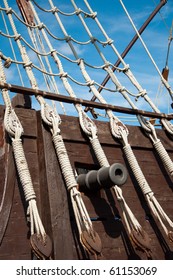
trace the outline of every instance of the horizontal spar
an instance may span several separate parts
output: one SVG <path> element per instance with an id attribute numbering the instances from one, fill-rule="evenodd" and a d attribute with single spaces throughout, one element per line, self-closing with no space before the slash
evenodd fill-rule
<path id="1" fill-rule="evenodd" d="M 15 84 L 4 83 L 0 82 L 0 88 L 3 89 L 5 88 L 13 92 L 20 94 L 26 94 L 32 96 L 42 96 L 47 99 L 73 104 L 80 104 L 83 106 L 90 106 L 90 107 L 104 110 L 108 110 L 109 109 L 113 111 L 132 115 L 141 115 L 153 118 L 157 118 L 160 119 L 164 118 L 169 120 L 173 120 L 173 114 L 169 114 L 152 112 L 136 109 L 127 108 L 119 106 L 117 106 L 109 104 L 103 104 L 98 102 L 86 100 L 81 98 L 76 98 L 68 96 L 61 95 L 53 93 L 40 90 L 37 90 L 30 88 L 14 85 Z"/>

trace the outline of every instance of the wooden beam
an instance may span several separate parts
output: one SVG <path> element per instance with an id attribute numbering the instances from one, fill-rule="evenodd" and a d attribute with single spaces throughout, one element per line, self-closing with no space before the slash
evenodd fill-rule
<path id="1" fill-rule="evenodd" d="M 141 110 L 122 107 L 109 104 L 104 104 L 97 102 L 87 100 L 80 98 L 73 98 L 69 96 L 60 95 L 53 93 L 40 90 L 37 90 L 30 88 L 23 87 L 12 84 L 4 83 L 0 82 L 0 87 L 1 89 L 5 88 L 11 91 L 11 92 L 15 92 L 20 94 L 24 94 L 37 97 L 38 96 L 42 96 L 47 99 L 73 104 L 80 104 L 83 106 L 88 106 L 94 108 L 105 110 L 109 110 L 109 109 L 116 112 L 128 114 L 133 115 L 140 115 L 152 118 L 156 118 L 160 119 L 164 118 L 165 119 L 172 120 L 173 118 L 173 114 L 169 114 L 152 112 Z"/>

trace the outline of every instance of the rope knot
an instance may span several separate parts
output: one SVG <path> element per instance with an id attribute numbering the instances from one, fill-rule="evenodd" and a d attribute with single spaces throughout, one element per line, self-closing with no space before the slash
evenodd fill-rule
<path id="1" fill-rule="evenodd" d="M 107 45 L 111 45 L 113 42 L 114 41 L 110 38 L 108 38 L 108 40 L 106 42 Z"/>
<path id="2" fill-rule="evenodd" d="M 104 70 L 110 66 L 110 62 L 108 61 L 102 66 L 102 70 L 103 68 Z"/>
<path id="3" fill-rule="evenodd" d="M 124 67 L 122 72 L 124 73 L 128 71 L 130 69 L 130 65 L 128 64 L 126 64 L 125 67 Z"/>
<path id="4" fill-rule="evenodd" d="M 68 36 L 65 36 L 66 43 L 67 42 L 71 41 L 71 36 L 67 35 Z"/>
<path id="5" fill-rule="evenodd" d="M 52 49 L 50 52 L 50 53 L 52 57 L 55 53 L 56 55 L 56 49 Z"/>
<path id="6" fill-rule="evenodd" d="M 77 64 L 83 66 L 84 60 L 83 58 L 79 58 L 77 61 Z"/>
<path id="7" fill-rule="evenodd" d="M 68 75 L 68 73 L 66 72 L 60 72 L 59 75 L 60 78 L 66 78 Z"/>
<path id="8" fill-rule="evenodd" d="M 40 30 L 44 28 L 45 28 L 45 27 L 44 23 L 40 23 L 38 26 L 39 31 Z"/>
<path id="9" fill-rule="evenodd" d="M 97 12 L 93 12 L 91 15 L 91 18 L 94 19 L 97 17 Z"/>
<path id="10" fill-rule="evenodd" d="M 146 89 L 141 89 L 143 90 L 139 91 L 139 95 L 143 97 L 144 97 L 147 93 Z"/>
<path id="11" fill-rule="evenodd" d="M 91 43 L 94 43 L 97 39 L 96 38 L 92 36 L 90 39 L 91 39 Z"/>
<path id="12" fill-rule="evenodd" d="M 9 15 L 7 14 L 12 14 L 13 12 L 12 8 L 10 7 L 6 9 L 6 14 Z"/>
<path id="13" fill-rule="evenodd" d="M 88 81 L 87 82 L 87 86 L 92 86 L 96 83 L 95 82 L 94 80 L 90 80 Z"/>
<path id="14" fill-rule="evenodd" d="M 21 34 L 17 34 L 16 36 L 15 34 L 14 40 L 16 41 L 20 39 L 21 38 Z"/>
<path id="15" fill-rule="evenodd" d="M 52 10 L 53 15 L 54 14 L 59 12 L 59 9 L 57 7 L 53 7 Z"/>
<path id="16" fill-rule="evenodd" d="M 76 15 L 78 15 L 83 11 L 79 8 L 77 8 L 76 11 Z"/>
<path id="17" fill-rule="evenodd" d="M 124 86 L 118 86 L 117 85 L 116 90 L 121 93 L 122 92 L 126 89 L 125 88 Z"/>
<path id="18" fill-rule="evenodd" d="M 32 67 L 32 62 L 30 61 L 28 62 L 26 62 L 23 66 L 24 68 L 28 67 Z"/>
<path id="19" fill-rule="evenodd" d="M 4 63 L 4 67 L 7 68 L 9 68 L 12 63 L 12 61 L 10 57 L 8 57 Z"/>

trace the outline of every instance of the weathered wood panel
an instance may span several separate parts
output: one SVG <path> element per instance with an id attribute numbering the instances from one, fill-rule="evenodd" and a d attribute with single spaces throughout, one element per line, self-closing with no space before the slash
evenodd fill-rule
<path id="1" fill-rule="evenodd" d="M 51 135 L 49 129 L 42 124 L 40 113 L 30 109 L 20 108 L 16 108 L 15 110 L 24 128 L 23 145 L 26 157 L 37 196 L 37 202 L 44 226 L 47 232 L 53 240 L 53 257 L 56 259 L 83 259 L 87 258 L 82 249 L 79 241 L 71 205 L 54 148 Z M 101 191 L 94 194 L 82 193 L 83 199 L 92 221 L 94 228 L 100 235 L 103 245 L 103 255 L 105 259 L 135 259 L 146 258 L 144 254 L 138 251 L 134 251 L 123 222 L 121 209 L 117 200 L 112 190 Z M 125 200 L 140 223 L 151 238 L 151 243 L 152 249 L 158 259 L 173 259 L 173 247 L 165 237 L 159 225 L 153 219 L 144 198 L 132 173 L 129 167 L 120 142 L 112 137 L 110 132 L 109 123 L 95 121 L 97 125 L 99 138 L 110 164 L 117 162 L 125 164 L 129 174 L 128 179 L 122 189 Z M 173 186 L 172 179 L 167 173 L 156 153 L 153 149 L 152 144 L 139 127 L 129 127 L 129 141 L 132 146 L 134 153 L 145 176 L 156 197 L 169 217 L 173 220 Z M 19 178 L 15 177 L 12 181 L 14 190 L 10 214 L 7 226 L 2 237 L 2 241 L 0 245 L 0 259 L 29 259 L 32 257 L 29 242 L 29 229 L 26 222 L 26 206 Z M 88 139 L 83 134 L 80 129 L 78 119 L 74 117 L 62 116 L 61 130 L 65 145 L 73 168 L 77 166 L 92 168 L 99 168 L 98 163 Z M 7 142 L 5 135 L 3 124 L 3 119 L 4 107 L 0 105 L 0 203 L 2 203 L 2 197 L 4 189 L 5 174 L 4 170 L 5 166 L 5 158 L 7 155 L 7 146 L 11 147 Z M 173 141 L 170 140 L 163 130 L 157 130 L 158 136 L 167 150 L 173 161 Z"/>

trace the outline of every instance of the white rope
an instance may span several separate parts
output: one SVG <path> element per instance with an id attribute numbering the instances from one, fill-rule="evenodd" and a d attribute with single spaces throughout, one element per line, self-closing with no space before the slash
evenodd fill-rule
<path id="1" fill-rule="evenodd" d="M 51 66 L 49 62 L 48 58 L 46 55 L 45 60 L 47 65 L 50 73 L 51 79 L 48 74 L 47 76 L 44 72 L 43 74 L 45 81 L 46 84 L 49 92 L 50 92 L 50 89 L 49 80 L 56 94 L 60 94 L 52 72 Z M 31 39 L 35 47 L 35 49 L 39 50 L 38 43 L 37 45 L 37 40 L 36 40 L 34 32 L 28 28 L 28 31 Z M 38 53 L 37 56 L 39 60 L 41 66 L 44 71 L 45 73 L 46 71 L 46 69 L 42 59 L 40 55 Z M 38 32 L 37 33 L 37 37 L 39 40 L 40 45 L 43 52 L 45 52 L 44 44 L 43 43 L 40 36 L 39 36 Z M 64 106 L 62 102 L 60 102 L 60 105 L 65 115 L 65 110 Z M 55 106 L 54 102 L 52 101 L 53 106 Z M 38 30 L 37 29 L 35 30 L 38 31 Z"/>
<path id="2" fill-rule="evenodd" d="M 155 112 L 160 113 L 159 109 L 157 108 L 150 98 L 149 98 L 145 89 L 143 89 L 134 76 L 130 69 L 129 65 L 127 65 L 115 47 L 113 43 L 113 40 L 110 39 L 100 23 L 97 17 L 93 17 L 94 22 L 95 21 L 102 32 L 106 39 L 106 40 L 110 41 L 110 44 L 109 44 L 124 66 L 126 70 L 123 73 L 129 78 L 132 83 L 138 90 L 138 94 L 135 95 L 128 92 L 121 84 L 110 67 L 106 67 L 105 69 L 109 75 L 112 81 L 116 86 L 117 87 L 117 91 L 119 91 L 128 102 L 131 105 L 132 109 L 136 107 L 126 94 L 128 93 L 133 96 L 139 97 L 140 96 L 144 98 Z M 172 135 L 173 133 L 173 126 L 163 119 L 161 122 L 162 124 L 168 132 Z M 83 18 L 79 13 L 78 16 L 90 38 L 94 38 L 86 24 Z M 106 59 L 96 43 L 96 40 L 93 40 L 93 44 L 104 62 L 105 63 L 106 63 Z M 163 77 L 162 75 L 161 75 L 163 83 L 165 85 L 169 92 L 172 92 L 170 86 L 167 82 Z M 93 12 L 87 0 L 84 0 L 85 3 L 91 14 Z M 71 0 L 72 4 L 76 10 L 78 9 L 77 5 L 76 5 L 74 0 Z"/>
<path id="3" fill-rule="evenodd" d="M 14 48 L 12 42 L 11 38 L 9 38 L 10 45 L 13 55 L 13 56 L 16 61 L 16 56 Z M 17 70 L 19 74 L 20 80 L 23 87 L 24 85 L 23 78 L 22 77 L 19 66 L 18 65 L 17 63 L 16 68 L 17 66 Z M 9 36 L 9 31 L 7 26 L 5 18 L 1 10 L 1 13 L 3 20 L 6 31 Z"/>
<path id="4" fill-rule="evenodd" d="M 102 166 L 107 166 L 109 162 L 106 162 L 104 152 L 103 152 L 101 147 L 98 143 L 98 140 L 96 136 L 93 139 L 93 130 L 91 134 L 91 128 L 94 128 L 95 134 L 97 130 L 96 128 L 88 117 L 83 113 L 82 109 L 79 105 L 77 108 L 79 115 L 80 124 L 83 130 L 90 139 L 92 145 L 99 162 Z M 85 67 L 82 59 L 80 59 L 79 58 L 71 42 L 69 42 L 69 45 L 76 59 L 79 59 L 79 65 L 82 73 L 88 85 L 94 94 L 102 103 L 106 103 L 106 102 L 103 98 L 98 92 L 94 86 L 93 83 L 85 69 Z M 126 216 L 125 220 L 127 223 L 127 228 L 129 229 L 130 227 L 128 223 L 134 223 L 135 225 L 135 219 L 130 211 L 128 210 L 130 210 L 126 205 L 121 191 L 118 192 L 118 188 L 115 187 L 115 193 L 119 199 L 120 202 L 120 200 L 124 203 L 121 203 L 121 208 L 126 208 L 126 211 L 123 210 L 123 213 L 127 213 L 127 217 Z M 57 19 L 60 25 L 62 30 L 66 36 L 68 35 L 57 14 L 56 12 L 55 14 Z M 112 122 L 117 121 L 117 120 L 113 115 L 110 110 L 108 110 L 108 114 Z M 71 88 L 72 87 L 70 87 L 66 85 L 66 87 L 70 95 L 74 97 L 75 95 Z M 112 79 L 116 80 L 115 82 L 119 88 L 121 87 L 120 83 L 118 81 L 115 76 L 111 75 Z M 111 124 L 111 128 L 114 129 L 114 134 L 115 132 L 115 126 Z M 52 8 L 54 3 L 50 0 L 49 0 Z M 119 133 L 119 131 L 116 131 L 116 137 Z M 126 130 L 125 126 L 122 125 L 123 129 Z M 120 123 L 119 119 L 118 121 L 118 125 Z M 112 74 L 110 69 L 109 73 Z M 130 222 L 127 222 L 128 219 Z M 129 215 L 130 218 L 128 218 Z M 132 105 L 131 101 L 130 102 Z"/>
<path id="5" fill-rule="evenodd" d="M 110 165 L 102 148 L 97 135 L 97 128 L 95 124 L 84 112 L 80 112 L 79 116 L 80 124 L 82 129 L 89 138 L 97 159 L 101 167 L 103 166 L 107 167 L 111 166 Z M 118 186 L 114 186 L 113 189 L 119 203 L 122 210 L 124 221 L 126 225 L 127 229 L 130 235 L 132 232 L 132 230 L 137 230 L 135 231 L 140 232 L 142 228 L 138 222 L 134 215 L 128 206 L 123 196 L 122 191 Z"/>
<path id="6" fill-rule="evenodd" d="M 78 105 L 76 108 L 79 114 L 79 119 L 80 125 L 82 129 L 89 138 L 90 140 L 96 155 L 101 166 L 109 166 L 109 164 L 99 142 L 97 137 L 93 136 L 97 134 L 97 129 L 95 125 L 91 120 L 84 112 L 81 106 Z M 113 188 L 117 197 L 118 201 L 119 201 L 123 212 L 123 216 L 125 217 L 125 220 L 129 233 L 131 233 L 131 229 L 139 227 L 141 230 L 141 227 L 137 221 L 129 208 L 126 203 L 122 195 L 122 192 L 117 186 Z M 94 82 L 92 82 L 87 72 L 86 72 L 83 59 L 79 59 L 79 58 L 70 40 L 68 43 L 76 59 L 78 59 L 78 64 L 80 67 L 82 73 L 91 90 L 96 94 L 98 98 L 102 103 L 106 103 L 103 98 L 98 92 L 94 86 L 93 85 Z M 56 11 L 55 13 L 54 13 L 59 24 L 65 36 L 68 36 L 64 27 Z M 72 97 L 76 97 L 71 87 L 66 82 L 66 88 L 69 93 Z M 49 2 L 52 8 L 54 7 L 53 2 L 49 0 Z M 64 70 L 61 67 L 62 71 Z"/>
<path id="7" fill-rule="evenodd" d="M 124 5 L 122 0 L 119 0 L 119 1 L 121 4 L 129 20 L 135 31 L 143 46 L 149 57 L 157 71 L 160 77 L 162 82 L 168 91 L 173 101 L 173 92 L 169 84 L 164 78 L 158 67 L 153 58 L 146 45 L 138 31 L 136 27 L 125 6 L 126 5 Z"/>
<path id="8" fill-rule="evenodd" d="M 60 125 L 60 119 L 58 115 L 53 111 L 49 105 L 47 105 L 43 97 L 37 95 L 37 99 L 41 106 L 41 113 L 43 121 L 48 124 L 52 133 L 53 140 L 55 148 L 60 164 L 62 168 L 62 172 L 68 189 L 70 193 L 76 221 L 78 227 L 79 235 L 80 235 L 84 228 L 90 234 L 94 231 L 88 214 L 80 194 L 77 190 L 77 185 L 68 157 L 63 140 L 60 134 L 59 123 Z M 22 58 L 25 63 L 26 72 L 30 80 L 31 84 L 34 89 L 38 89 L 37 83 L 31 68 L 29 58 L 24 47 L 22 47 L 20 40 L 20 36 L 16 41 L 20 50 Z M 11 14 L 8 14 L 10 21 L 14 34 L 18 34 L 12 18 Z M 52 56 L 54 56 L 60 66 L 60 70 L 63 74 L 63 69 L 61 63 L 59 63 L 59 60 L 53 50 Z M 7 0 L 3 0 L 7 9 L 8 7 Z M 49 47 L 52 47 L 48 40 Z"/>
<path id="9" fill-rule="evenodd" d="M 138 184 L 144 195 L 152 212 L 154 217 L 159 221 L 161 226 L 165 233 L 168 237 L 170 232 L 168 229 L 170 226 L 172 231 L 173 229 L 173 223 L 170 219 L 166 214 L 156 199 L 148 183 L 145 178 L 133 152 L 130 145 L 129 144 L 127 139 L 127 135 L 122 130 L 123 149 L 129 164 L 138 183 Z"/>
<path id="10" fill-rule="evenodd" d="M 38 211 L 36 203 L 36 196 L 32 182 L 27 162 L 25 156 L 22 143 L 21 137 L 23 133 L 23 129 L 19 120 L 12 107 L 10 98 L 7 89 L 2 89 L 2 94 L 6 107 L 4 121 L 4 125 L 6 130 L 11 138 L 15 161 L 21 184 L 24 192 L 25 199 L 28 204 L 28 212 L 31 219 L 30 220 L 32 235 L 35 230 L 37 234 L 40 234 L 45 240 L 46 233 L 42 224 Z M 0 57 L 0 78 L 1 82 L 6 82 L 2 61 Z"/>
<path id="11" fill-rule="evenodd" d="M 154 147 L 167 171 L 168 171 L 171 176 L 172 176 L 173 172 L 173 163 L 168 153 L 161 142 L 160 139 L 158 139 L 154 125 L 152 125 L 150 121 L 146 120 L 144 117 L 140 116 L 138 116 L 138 119 L 141 125 L 144 129 L 147 135 L 151 140 Z"/>

